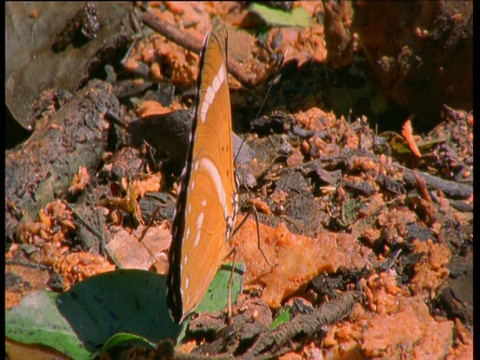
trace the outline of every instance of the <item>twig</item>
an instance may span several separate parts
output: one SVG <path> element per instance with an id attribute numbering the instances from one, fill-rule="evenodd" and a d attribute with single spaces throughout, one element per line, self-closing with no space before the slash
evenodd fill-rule
<path id="1" fill-rule="evenodd" d="M 412 187 L 416 187 L 416 176 L 420 177 L 424 180 L 428 190 L 441 190 L 449 199 L 468 199 L 473 193 L 473 186 L 461 183 L 455 181 L 447 180 L 417 170 L 413 170 L 405 167 L 394 161 L 391 165 L 396 169 L 403 171 L 403 181 L 408 185 Z M 304 171 L 313 171 L 321 164 L 323 168 L 334 168 L 352 161 L 356 157 L 366 157 L 375 161 L 378 162 L 378 156 L 375 155 L 362 150 L 349 150 L 339 156 L 311 161 L 310 163 L 302 164 L 301 167 Z"/>
<path id="2" fill-rule="evenodd" d="M 96 236 L 101 240 L 103 239 L 103 238 L 102 234 L 97 231 L 93 226 L 89 224 L 89 222 L 82 217 L 78 212 L 67 203 L 66 204 L 67 209 L 71 211 L 74 217 L 87 228 L 90 232 Z"/>
<path id="3" fill-rule="evenodd" d="M 441 190 L 448 198 L 459 199 L 465 199 L 473 194 L 473 187 L 469 185 L 460 183 L 455 181 L 447 180 L 422 172 L 418 171 L 414 171 L 403 166 L 397 164 L 393 164 L 393 166 L 403 170 L 404 174 L 404 179 L 405 183 L 413 187 L 417 186 L 416 185 L 416 174 L 424 180 L 428 190 Z"/>
<path id="4" fill-rule="evenodd" d="M 344 294 L 335 302 L 325 304 L 321 307 L 310 314 L 301 314 L 297 316 L 289 322 L 280 326 L 274 330 L 263 333 L 254 344 L 242 357 L 244 359 L 249 359 L 253 358 L 258 359 L 268 359 L 280 356 L 288 351 L 299 342 L 294 339 L 301 335 L 301 341 L 306 341 L 312 336 L 319 332 L 324 325 L 335 323 L 348 316 L 357 300 L 360 296 L 359 292 L 349 291 Z"/>
<path id="5" fill-rule="evenodd" d="M 183 47 L 188 50 L 198 54 L 200 54 L 203 46 L 201 42 L 188 34 L 178 29 L 174 26 L 158 18 L 152 12 L 148 11 L 142 15 L 142 19 L 143 23 L 155 31 L 164 36 L 169 40 Z M 248 76 L 243 67 L 232 57 L 228 56 L 227 66 L 229 71 L 235 79 L 236 78 L 245 88 L 252 88 L 265 79 L 256 78 L 255 74 Z"/>
<path id="6" fill-rule="evenodd" d="M 152 12 L 148 11 L 142 15 L 142 22 L 149 27 L 160 34 L 166 37 L 167 39 L 180 45 L 186 49 L 196 53 L 200 54 L 202 47 L 202 43 L 196 39 L 190 36 L 186 33 L 181 31 L 174 26 L 168 23 L 157 17 L 152 13 Z"/>
<path id="7" fill-rule="evenodd" d="M 29 268 L 52 271 L 52 267 L 46 265 L 34 263 L 27 260 L 15 259 L 7 259 L 9 260 L 5 260 L 5 265 L 17 265 Z"/>

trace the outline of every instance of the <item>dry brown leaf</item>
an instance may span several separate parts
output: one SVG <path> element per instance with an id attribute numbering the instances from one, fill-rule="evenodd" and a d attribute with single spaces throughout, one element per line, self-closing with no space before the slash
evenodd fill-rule
<path id="1" fill-rule="evenodd" d="M 60 360 L 67 360 L 72 358 L 65 355 L 50 348 L 36 344 L 24 344 L 5 338 L 6 354 L 6 358 L 13 360 L 19 359 L 40 360 L 49 360 L 53 359 Z"/>
<path id="2" fill-rule="evenodd" d="M 304 112 L 300 111 L 296 113 L 295 117 L 303 127 L 309 129 L 319 131 L 324 130 L 328 125 L 326 126 L 324 121 L 321 122 L 320 119 L 323 119 L 332 121 L 332 118 L 336 120 L 335 114 L 331 113 L 326 113 L 322 110 L 317 107 L 313 107 Z"/>
<path id="3" fill-rule="evenodd" d="M 129 233 L 124 228 L 118 228 L 111 241 L 105 246 L 108 253 L 118 267 L 124 269 L 137 269 L 148 270 L 155 262 L 154 257 L 146 248 L 143 244 L 139 242 L 138 238 Z"/>
<path id="4" fill-rule="evenodd" d="M 416 156 L 420 158 L 422 156 L 419 149 L 418 148 L 415 140 L 413 134 L 413 129 L 411 125 L 411 121 L 409 118 L 405 123 L 402 129 L 402 134 L 408 144 L 408 145 L 410 149 L 413 153 Z"/>
<path id="5" fill-rule="evenodd" d="M 303 161 L 304 156 L 303 155 L 300 151 L 299 149 L 294 149 L 292 154 L 287 158 L 286 162 L 289 167 L 295 167 L 301 164 Z"/>
<path id="6" fill-rule="evenodd" d="M 50 229 L 52 226 L 52 220 L 50 216 L 46 213 L 44 208 L 41 208 L 39 212 L 39 220 L 44 224 Z"/>
<path id="7" fill-rule="evenodd" d="M 171 110 L 172 109 L 163 107 L 159 102 L 151 100 L 147 100 L 149 101 L 142 101 L 136 111 L 137 116 L 142 117 L 146 117 L 152 115 L 158 115 L 165 114 L 171 112 Z"/>
<path id="8" fill-rule="evenodd" d="M 30 244 L 34 242 L 34 236 L 42 233 L 40 232 L 45 232 L 49 230 L 49 229 L 44 223 L 40 222 L 36 222 L 29 220 L 25 220 L 19 224 L 15 230 L 16 239 L 19 243 Z"/>
<path id="9" fill-rule="evenodd" d="M 62 200 L 58 199 L 56 200 L 51 202 L 46 205 L 45 207 L 46 213 L 52 216 L 52 217 L 58 221 L 63 218 L 72 219 L 72 216 L 70 210 L 68 210 L 67 206 Z"/>
<path id="10" fill-rule="evenodd" d="M 147 232 L 143 235 L 145 226 L 141 226 L 133 233 L 139 240 L 143 236 L 141 244 L 145 246 L 145 247 L 154 258 L 155 262 L 155 269 L 158 274 L 167 274 L 168 268 L 168 251 L 171 241 L 171 230 L 168 222 L 166 221 L 158 226 L 153 226 L 149 228 Z"/>

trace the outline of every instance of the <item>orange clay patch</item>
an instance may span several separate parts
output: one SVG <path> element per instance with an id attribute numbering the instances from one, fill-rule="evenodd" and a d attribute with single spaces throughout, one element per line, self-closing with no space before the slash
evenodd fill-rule
<path id="1" fill-rule="evenodd" d="M 445 244 L 434 244 L 430 239 L 426 242 L 422 242 L 417 240 L 414 241 L 415 253 L 419 253 L 423 252 L 426 256 L 415 267 L 415 275 L 412 280 L 411 287 L 416 293 L 421 293 L 426 290 L 434 296 L 434 290 L 448 277 L 449 273 L 447 266 L 451 257 L 451 252 Z"/>
<path id="2" fill-rule="evenodd" d="M 110 264 L 105 258 L 100 255 L 83 252 L 78 252 L 74 253 L 71 253 L 65 256 L 57 258 L 52 267 L 63 276 L 63 284 L 66 291 L 75 284 L 91 276 L 110 271 L 115 270 L 115 265 Z"/>
<path id="3" fill-rule="evenodd" d="M 283 222 L 276 229 L 260 224 L 261 246 L 265 254 L 271 263 L 276 264 L 273 268 L 268 265 L 258 247 L 256 231 L 256 221 L 249 219 L 230 242 L 237 247 L 238 260 L 245 263 L 247 271 L 244 277 L 246 285 L 260 285 L 264 287 L 262 298 L 270 307 L 277 308 L 281 306 L 281 301 L 306 285 L 312 278 L 325 271 L 334 272 L 341 266 L 347 268 L 361 268 L 372 251 L 360 245 L 353 236 L 347 234 L 325 233 L 320 234 L 316 239 L 291 233 Z"/>
<path id="4" fill-rule="evenodd" d="M 5 309 L 8 309 L 18 304 L 22 298 L 38 290 L 45 290 L 48 286 L 50 276 L 48 271 L 35 268 L 30 268 L 18 265 L 6 265 L 5 268 L 6 279 L 5 302 Z M 11 276 L 15 276 L 18 280 L 13 284 L 7 283 L 7 279 Z"/>
<path id="5" fill-rule="evenodd" d="M 368 326 L 363 334 L 363 343 L 362 348 L 367 357 L 398 358 L 434 359 L 445 358 L 449 351 L 451 345 L 453 324 L 451 321 L 446 321 L 436 322 L 430 315 L 423 296 L 416 296 L 412 298 L 399 298 L 399 312 L 392 314 L 379 314 L 370 319 Z"/>

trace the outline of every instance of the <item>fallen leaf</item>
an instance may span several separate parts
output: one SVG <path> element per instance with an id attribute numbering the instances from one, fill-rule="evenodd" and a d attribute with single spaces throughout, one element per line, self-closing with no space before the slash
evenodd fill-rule
<path id="1" fill-rule="evenodd" d="M 106 249 L 108 253 L 118 267 L 122 269 L 137 269 L 148 270 L 154 263 L 154 257 L 143 244 L 139 242 L 138 238 L 128 233 L 124 228 L 118 228 L 118 230 L 111 241 L 107 244 Z"/>
<path id="2" fill-rule="evenodd" d="M 156 101 L 150 100 L 146 101 L 141 102 L 136 112 L 139 117 L 146 117 L 152 115 L 159 115 L 167 113 L 171 111 L 171 110 L 172 109 L 163 107 L 161 104 Z"/>
<path id="3" fill-rule="evenodd" d="M 411 121 L 409 118 L 404 125 L 402 129 L 402 134 L 405 139 L 407 142 L 410 149 L 413 153 L 417 157 L 421 158 L 422 156 L 418 148 L 415 140 L 413 134 L 413 129 L 411 125 Z"/>

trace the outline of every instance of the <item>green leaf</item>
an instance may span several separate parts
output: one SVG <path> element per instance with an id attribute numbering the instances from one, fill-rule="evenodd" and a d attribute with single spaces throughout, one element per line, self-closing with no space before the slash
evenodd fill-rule
<path id="1" fill-rule="evenodd" d="M 44 344 L 76 359 L 88 358 L 89 354 L 99 349 L 114 335 L 123 332 L 137 335 L 146 341 L 155 343 L 163 338 L 170 337 L 177 338 L 182 328 L 173 322 L 166 306 L 166 277 L 154 273 L 140 270 L 118 270 L 92 277 L 74 286 L 66 293 L 59 295 L 42 292 L 35 293 L 26 298 L 16 307 L 6 312 L 6 336 L 19 342 Z"/>
<path id="2" fill-rule="evenodd" d="M 232 264 L 224 264 L 219 270 L 202 300 L 194 312 L 211 312 L 224 310 L 228 305 L 228 285 L 232 271 Z M 236 265 L 233 273 L 232 294 L 232 301 L 234 302 L 241 290 L 242 286 L 243 275 L 245 271 L 245 265 L 242 263 Z"/>
<path id="3" fill-rule="evenodd" d="M 200 303 L 195 310 L 196 313 L 205 312 L 212 312 L 216 311 L 219 312 L 225 309 L 228 305 L 228 285 L 232 271 L 232 264 L 225 264 L 221 266 Z M 243 279 L 243 275 L 245 271 L 245 265 L 242 263 L 237 263 L 233 274 L 232 293 L 232 302 L 235 302 L 242 288 Z M 181 332 L 177 338 L 177 344 L 182 343 L 186 336 L 186 331 L 189 317 L 188 319 L 182 323 L 183 327 Z"/>
<path id="4" fill-rule="evenodd" d="M 396 155 L 400 155 L 413 154 L 407 143 L 405 139 L 400 135 L 392 131 L 386 131 L 377 136 L 380 138 L 382 138 L 389 144 L 392 154 Z"/>
<path id="5" fill-rule="evenodd" d="M 343 216 L 340 218 L 338 220 L 339 225 L 346 228 L 353 224 L 358 218 L 358 214 L 360 210 L 365 206 L 364 202 L 358 198 L 354 198 L 352 199 L 348 199 L 344 205 Z"/>
<path id="6" fill-rule="evenodd" d="M 252 3 L 250 10 L 252 11 L 262 18 L 266 23 L 272 26 L 277 26 L 292 27 L 296 26 L 303 27 L 310 27 L 310 16 L 304 8 L 300 6 L 295 7 L 291 12 L 286 12 L 282 10 L 277 9 L 273 9 L 264 5 L 257 3 Z"/>
<path id="7" fill-rule="evenodd" d="M 289 322 L 292 318 L 292 316 L 290 307 L 285 307 L 287 308 L 281 308 L 278 315 L 275 319 L 270 326 L 271 331 L 272 330 L 285 323 Z"/>
<path id="8" fill-rule="evenodd" d="M 166 305 L 166 277 L 142 270 L 119 270 L 94 276 L 75 285 L 67 292 L 60 295 L 48 292 L 37 292 L 27 297 L 16 307 L 6 312 L 6 336 L 21 343 L 34 343 L 48 346 L 75 359 L 88 359 L 93 354 L 119 346 L 126 346 L 134 344 L 153 348 L 160 340 L 168 337 L 182 340 L 186 322 L 182 326 L 173 322 Z M 201 303 L 195 311 L 200 312 L 222 311 L 228 304 L 228 284 L 231 273 L 231 265 L 226 265 L 220 269 Z M 231 297 L 235 300 L 241 290 L 242 278 L 245 268 L 243 264 L 238 264 L 234 272 Z"/>
<path id="9" fill-rule="evenodd" d="M 89 353 L 79 340 L 69 323 L 59 312 L 56 303 L 57 294 L 49 292 L 40 291 L 27 296 L 23 300 L 18 306 L 7 311 L 5 315 L 5 336 L 18 342 L 29 344 L 42 344 L 53 348 L 66 355 L 76 359 L 89 359 Z"/>
<path id="10" fill-rule="evenodd" d="M 156 349 L 156 344 L 149 341 L 143 337 L 128 333 L 117 333 L 110 338 L 104 345 L 98 354 L 102 353 L 117 347 L 127 347 L 140 346 L 145 348 Z"/>
<path id="11" fill-rule="evenodd" d="M 118 270 L 116 271 L 95 276 L 80 283 L 67 292 L 59 296 L 58 307 L 61 313 L 67 318 L 79 337 L 90 352 L 99 348 L 109 340 L 112 335 L 124 332 L 138 335 L 155 343 L 166 337 L 176 337 L 182 328 L 172 320 L 166 305 L 166 281 L 165 277 L 152 272 L 140 270 Z"/>

